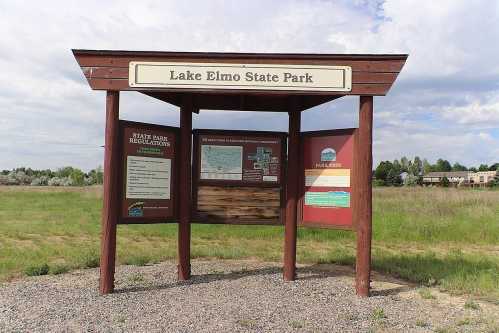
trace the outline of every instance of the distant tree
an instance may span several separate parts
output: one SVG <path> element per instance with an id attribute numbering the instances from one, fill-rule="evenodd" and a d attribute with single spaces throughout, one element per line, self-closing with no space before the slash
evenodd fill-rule
<path id="1" fill-rule="evenodd" d="M 10 172 L 10 170 L 2 170 L 1 173 L 1 175 L 8 175 Z"/>
<path id="2" fill-rule="evenodd" d="M 374 175 L 377 180 L 382 180 L 380 181 L 386 182 L 389 171 L 391 170 L 393 166 L 391 162 L 389 161 L 382 161 L 375 170 Z"/>
<path id="3" fill-rule="evenodd" d="M 103 173 L 102 168 L 103 167 L 99 166 L 97 168 L 90 171 L 89 172 L 87 175 L 88 178 L 90 178 L 88 182 L 93 185 L 94 184 L 103 184 Z"/>
<path id="4" fill-rule="evenodd" d="M 489 167 L 489 171 L 495 171 L 499 170 L 499 163 L 495 163 L 490 166 Z"/>
<path id="5" fill-rule="evenodd" d="M 452 168 L 449 162 L 449 161 L 442 159 L 438 159 L 436 164 L 435 167 L 435 171 L 443 172 L 447 172 L 452 170 Z"/>
<path id="6" fill-rule="evenodd" d="M 443 187 L 449 187 L 450 183 L 449 179 L 448 178 L 444 176 L 442 179 L 441 183 Z"/>
<path id="7" fill-rule="evenodd" d="M 423 164 L 421 160 L 417 155 L 414 159 L 414 160 L 409 166 L 408 173 L 413 175 L 418 176 L 422 174 L 423 170 Z"/>
<path id="8" fill-rule="evenodd" d="M 66 167 L 59 168 L 55 173 L 55 177 L 62 178 L 66 177 L 70 177 L 71 173 L 73 172 L 74 168 L 70 166 L 66 166 Z"/>
<path id="9" fill-rule="evenodd" d="M 488 171 L 489 169 L 488 165 L 486 164 L 480 164 L 479 169 L 478 167 L 478 171 Z"/>
<path id="10" fill-rule="evenodd" d="M 80 169 L 75 168 L 74 167 L 69 176 L 69 177 L 71 180 L 72 185 L 77 186 L 82 186 L 84 185 L 85 175 Z"/>
<path id="11" fill-rule="evenodd" d="M 435 171 L 433 165 L 430 164 L 427 159 L 424 159 L 422 163 L 422 168 L 423 174 L 426 174 L 430 172 Z"/>
<path id="12" fill-rule="evenodd" d="M 462 165 L 457 162 L 455 163 L 454 163 L 452 167 L 452 171 L 467 171 L 467 170 L 466 166 Z"/>
<path id="13" fill-rule="evenodd" d="M 412 174 L 408 174 L 404 180 L 404 182 L 403 182 L 405 186 L 415 186 L 419 184 L 419 181 L 420 177 L 416 175 Z"/>
<path id="14" fill-rule="evenodd" d="M 398 186 L 402 185 L 402 178 L 400 175 L 402 172 L 402 167 L 399 162 L 400 161 L 394 160 L 392 164 L 392 168 L 389 170 L 385 181 L 386 185 L 393 186 Z"/>
<path id="15" fill-rule="evenodd" d="M 478 171 L 476 167 L 471 167 L 467 170 L 473 172 L 477 172 Z"/>
<path id="16" fill-rule="evenodd" d="M 401 171 L 405 172 L 409 172 L 409 168 L 411 163 L 406 156 L 403 156 L 400 161 Z"/>

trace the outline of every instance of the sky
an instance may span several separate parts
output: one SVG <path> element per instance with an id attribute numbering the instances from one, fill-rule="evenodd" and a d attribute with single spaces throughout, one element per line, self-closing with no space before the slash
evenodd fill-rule
<path id="1" fill-rule="evenodd" d="M 318 1 L 265 0 L 239 1 L 206 0 L 158 1 L 0 1 L 0 170 L 23 166 L 54 169 L 70 165 L 87 171 L 103 164 L 105 92 L 91 90 L 71 52 L 72 48 L 89 49 L 235 52 L 345 53 L 408 53 L 408 61 L 388 95 L 374 99 L 374 162 L 419 156 L 433 162 L 440 158 L 470 166 L 499 162 L 499 5 L 499 1 L 457 0 Z M 287 131 L 287 115 L 275 113 L 202 111 L 192 119 L 194 128 L 213 128 Z M 345 97 L 303 112 L 302 130 L 358 127 L 358 97 Z M 175 107 L 135 92 L 122 92 L 120 103 L 120 118 L 129 120 L 178 126 L 180 113 Z"/>

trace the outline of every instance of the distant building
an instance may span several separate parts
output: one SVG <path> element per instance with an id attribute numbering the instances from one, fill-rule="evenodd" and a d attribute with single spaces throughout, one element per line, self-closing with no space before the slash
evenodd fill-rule
<path id="1" fill-rule="evenodd" d="M 483 171 L 479 172 L 465 171 L 451 171 L 447 172 L 429 172 L 423 176 L 423 185 L 441 185 L 444 177 L 448 178 L 450 186 L 485 186 L 489 183 L 493 181 L 497 174 L 497 171 Z"/>
<path id="2" fill-rule="evenodd" d="M 497 171 L 480 171 L 478 172 L 472 173 L 470 181 L 471 184 L 476 185 L 485 185 L 493 181 L 497 175 Z"/>

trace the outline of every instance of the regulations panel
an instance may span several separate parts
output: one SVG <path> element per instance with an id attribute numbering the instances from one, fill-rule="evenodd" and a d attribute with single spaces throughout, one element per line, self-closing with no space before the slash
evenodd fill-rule
<path id="1" fill-rule="evenodd" d="M 206 223 L 251 224 L 281 224 L 281 212 L 283 208 L 283 189 L 281 182 L 283 178 L 286 147 L 286 133 L 273 132 L 238 131 L 208 130 L 194 130 L 193 157 L 193 214 L 195 222 Z"/>
<path id="2" fill-rule="evenodd" d="M 351 229 L 353 228 L 352 206 L 354 198 L 352 181 L 354 177 L 353 163 L 354 155 L 354 146 L 356 129 L 342 129 L 338 130 L 307 132 L 302 133 L 302 150 L 303 162 L 302 194 L 300 206 L 301 225 L 308 226 Z"/>
<path id="3" fill-rule="evenodd" d="M 120 218 L 119 223 L 148 223 L 171 222 L 176 218 L 176 202 L 175 198 L 176 180 L 175 150 L 178 139 L 178 128 L 125 121 L 120 121 L 121 163 L 120 181 L 122 190 L 120 194 L 121 202 Z"/>

